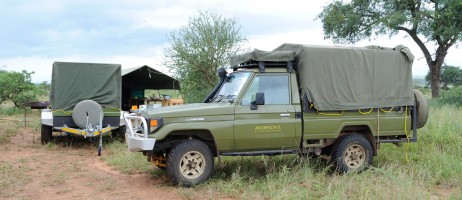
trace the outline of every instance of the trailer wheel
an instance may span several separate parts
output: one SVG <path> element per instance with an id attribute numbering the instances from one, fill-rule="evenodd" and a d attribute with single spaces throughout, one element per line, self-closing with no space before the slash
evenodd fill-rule
<path id="1" fill-rule="evenodd" d="M 178 145 L 170 151 L 167 160 L 167 165 L 166 167 L 168 175 L 174 184 L 178 184 L 180 185 L 189 187 L 203 182 L 208 179 L 211 175 L 214 165 L 213 156 L 211 151 L 209 147 L 204 143 L 200 141 L 196 140 L 188 140 Z"/>
<path id="2" fill-rule="evenodd" d="M 98 149 L 97 153 L 98 151 L 98 156 L 101 156 L 102 154 L 102 147 L 100 146 L 98 146 Z"/>
<path id="3" fill-rule="evenodd" d="M 52 127 L 42 124 L 41 127 L 41 142 L 42 144 L 46 144 L 50 142 L 52 139 Z"/>
<path id="4" fill-rule="evenodd" d="M 363 135 L 357 134 L 353 134 L 342 137 L 335 145 L 332 151 L 332 160 L 336 170 L 342 173 L 353 172 L 359 172 L 364 170 L 368 168 L 372 163 L 373 155 L 373 151 L 372 147 L 370 143 Z"/>

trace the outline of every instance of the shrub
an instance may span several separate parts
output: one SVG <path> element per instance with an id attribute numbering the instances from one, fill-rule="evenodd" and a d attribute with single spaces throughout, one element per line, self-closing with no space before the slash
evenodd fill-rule
<path id="1" fill-rule="evenodd" d="M 448 104 L 455 105 L 459 107 L 462 107 L 462 87 L 456 87 L 447 91 L 443 91 L 439 99 L 437 100 L 442 104 Z"/>

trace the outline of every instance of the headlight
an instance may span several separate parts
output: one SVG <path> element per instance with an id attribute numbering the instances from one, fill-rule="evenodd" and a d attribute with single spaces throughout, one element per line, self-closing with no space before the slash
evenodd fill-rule
<path id="1" fill-rule="evenodd" d="M 163 120 L 162 118 L 158 118 L 156 119 L 147 119 L 147 123 L 149 124 L 148 131 L 150 133 L 152 133 L 156 131 L 163 125 Z"/>

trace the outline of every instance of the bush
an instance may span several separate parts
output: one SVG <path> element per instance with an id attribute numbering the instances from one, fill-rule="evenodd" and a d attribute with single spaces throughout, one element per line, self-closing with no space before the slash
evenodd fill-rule
<path id="1" fill-rule="evenodd" d="M 455 105 L 459 107 L 462 107 L 462 87 L 456 87 L 447 91 L 443 91 L 439 99 L 438 100 L 439 103 L 444 104 L 448 104 Z"/>
<path id="2" fill-rule="evenodd" d="M 31 82 L 31 77 L 34 72 L 28 72 L 24 70 L 21 72 L 9 71 L 0 70 L 0 84 L 2 88 L 0 91 L 0 104 L 6 101 L 10 101 L 14 103 L 15 107 L 20 108 L 25 106 L 28 101 L 32 101 L 37 100 L 37 95 L 42 95 L 46 93 L 42 88 L 43 87 L 38 86 Z"/>

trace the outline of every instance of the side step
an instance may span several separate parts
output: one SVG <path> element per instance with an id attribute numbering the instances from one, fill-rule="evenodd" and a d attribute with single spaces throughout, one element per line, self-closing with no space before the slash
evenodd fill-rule
<path id="1" fill-rule="evenodd" d="M 274 150 L 258 151 L 240 152 L 230 152 L 220 153 L 220 155 L 225 156 L 255 156 L 266 155 L 270 156 L 288 154 L 295 154 L 300 153 L 300 150 L 296 149 L 298 150 Z"/>

